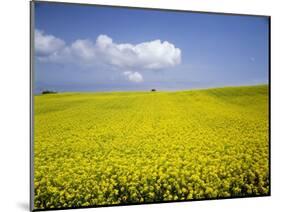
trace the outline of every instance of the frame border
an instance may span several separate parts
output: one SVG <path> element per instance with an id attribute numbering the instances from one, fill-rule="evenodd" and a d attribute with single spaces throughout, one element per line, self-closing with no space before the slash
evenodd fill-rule
<path id="1" fill-rule="evenodd" d="M 30 116 L 29 120 L 30 124 L 30 136 L 29 134 L 30 140 L 30 144 L 29 142 L 30 148 L 30 159 L 29 157 L 30 165 L 30 170 L 29 174 L 30 180 L 30 188 L 29 192 L 30 196 L 29 198 L 30 202 L 29 203 L 30 211 L 34 211 L 34 158 L 34 106 L 33 108 L 34 102 L 34 92 L 33 94 L 34 86 L 34 75 L 35 71 L 34 66 L 34 56 L 35 58 L 34 49 L 34 31 L 35 27 L 34 18 L 35 1 L 31 1 L 29 2 L 30 12 L 30 18 L 29 16 L 30 26 L 29 38 L 30 46 L 29 52 L 30 58 L 29 62 L 30 68 L 30 83 L 29 87 L 30 91 Z"/>

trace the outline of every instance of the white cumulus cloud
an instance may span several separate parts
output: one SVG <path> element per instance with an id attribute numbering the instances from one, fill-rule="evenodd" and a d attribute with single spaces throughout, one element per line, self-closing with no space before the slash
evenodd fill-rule
<path id="1" fill-rule="evenodd" d="M 123 43 L 115 43 L 112 38 L 106 35 L 99 35 L 95 41 L 87 39 L 85 40 L 79 39 L 67 46 L 63 40 L 52 35 L 46 35 L 43 31 L 37 30 L 35 32 L 35 48 L 39 59 L 46 62 L 67 63 L 76 63 L 82 65 L 91 65 L 104 64 L 122 72 L 127 79 L 133 82 L 143 82 L 143 77 L 140 73 L 135 71 L 136 70 L 140 71 L 147 70 L 159 70 L 173 67 L 181 63 L 181 50 L 175 47 L 175 45 L 167 41 L 155 40 L 137 44 Z M 125 70 L 131 70 L 129 71 L 124 71 Z"/>
<path id="2" fill-rule="evenodd" d="M 135 82 L 139 83 L 137 82 L 142 82 L 143 80 L 143 78 L 141 74 L 137 72 L 125 71 L 127 72 L 123 72 L 123 73 L 127 78 L 129 81 Z"/>
<path id="3" fill-rule="evenodd" d="M 35 33 L 35 50 L 36 54 L 41 55 L 46 55 L 53 54 L 64 47 L 65 46 L 65 42 L 61 39 L 54 37 L 56 36 L 46 34 L 41 30 L 37 30 L 36 28 Z"/>
<path id="4" fill-rule="evenodd" d="M 99 53 L 104 62 L 121 68 L 128 69 L 136 69 L 140 70 L 147 69 L 151 69 L 151 70 L 168 68 L 180 64 L 181 60 L 181 49 L 177 48 L 172 44 L 167 41 L 162 42 L 158 40 L 140 43 L 135 45 L 127 43 L 119 44 L 113 42 L 111 38 L 106 35 L 100 35 L 96 41 L 96 46 Z"/>

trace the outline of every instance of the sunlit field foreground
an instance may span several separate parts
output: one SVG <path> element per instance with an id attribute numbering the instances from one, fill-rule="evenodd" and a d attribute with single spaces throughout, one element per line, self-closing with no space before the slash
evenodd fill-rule
<path id="1" fill-rule="evenodd" d="M 260 86 L 236 87 L 188 91 L 166 92 L 134 92 L 66 93 L 35 96 L 34 139 L 35 150 L 35 209 L 141 203 L 229 197 L 237 197 L 265 195 L 269 195 L 269 151 L 268 88 L 265 84 Z"/>

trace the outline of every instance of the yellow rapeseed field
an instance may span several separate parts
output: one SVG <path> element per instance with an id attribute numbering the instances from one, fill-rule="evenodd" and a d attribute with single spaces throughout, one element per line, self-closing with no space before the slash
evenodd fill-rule
<path id="1" fill-rule="evenodd" d="M 35 190 L 35 209 L 126 204 L 215 198 L 269 195 L 269 154 L 268 85 L 259 86 L 231 87 L 213 89 L 169 92 L 111 92 L 89 93 L 64 93 L 35 96 L 34 136 L 35 172 L 34 182 Z"/>

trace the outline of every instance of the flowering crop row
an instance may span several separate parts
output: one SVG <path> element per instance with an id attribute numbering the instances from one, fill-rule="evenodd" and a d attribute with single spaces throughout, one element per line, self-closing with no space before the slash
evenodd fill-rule
<path id="1" fill-rule="evenodd" d="M 139 203 L 215 198 L 269 195 L 268 138 L 268 91 L 267 86 L 250 86 L 243 87 L 174 92 L 123 92 L 101 93 L 65 93 L 39 96 L 35 96 L 35 162 L 34 166 L 35 174 L 34 180 L 35 194 L 34 204 L 36 209 Z"/>

